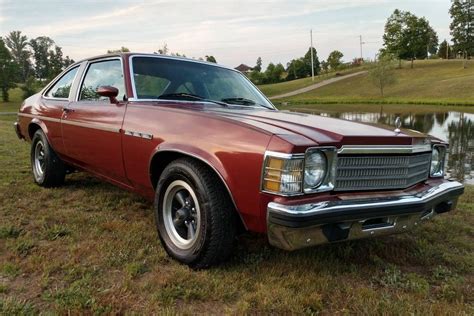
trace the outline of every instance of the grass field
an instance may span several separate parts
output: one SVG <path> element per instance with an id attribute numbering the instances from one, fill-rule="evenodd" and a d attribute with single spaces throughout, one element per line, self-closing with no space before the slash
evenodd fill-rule
<path id="1" fill-rule="evenodd" d="M 2 166 L 0 179 L 0 315 L 42 313 L 49 314 L 172 313 L 189 314 L 204 313 L 221 314 L 225 313 L 334 314 L 470 314 L 474 314 L 474 187 L 468 187 L 455 213 L 440 216 L 409 234 L 330 245 L 289 253 L 269 247 L 263 237 L 250 235 L 241 237 L 234 256 L 225 265 L 205 271 L 194 271 L 171 260 L 160 245 L 154 227 L 151 203 L 80 172 L 69 177 L 64 188 L 43 189 L 33 184 L 29 168 L 29 145 L 16 139 L 12 127 L 14 116 L 0 116 L 0 159 Z"/>
<path id="2" fill-rule="evenodd" d="M 316 103 L 295 103 L 297 104 L 290 103 L 285 105 L 281 104 L 277 105 L 278 109 L 283 110 L 297 111 L 307 113 L 317 114 L 323 112 L 343 112 L 376 113 L 378 112 L 399 114 L 402 113 L 409 113 L 413 114 L 420 113 L 439 113 L 453 111 L 457 112 L 474 113 L 474 106 L 463 105 L 463 106 L 442 105 L 419 104 L 379 104 L 375 103 L 369 104 L 347 103 L 346 104 Z"/>
<path id="3" fill-rule="evenodd" d="M 312 81 L 311 77 L 293 80 L 274 84 L 270 84 L 260 85 L 257 87 L 268 97 L 269 97 L 289 92 L 312 85 L 313 84 L 335 77 L 336 73 L 344 75 L 364 70 L 367 68 L 365 67 L 358 67 L 349 69 L 336 72 L 332 72 L 316 76 L 314 81 Z"/>
<path id="4" fill-rule="evenodd" d="M 9 91 L 9 95 L 10 101 L 8 102 L 4 102 L 0 101 L 0 112 L 17 112 L 19 108 L 22 101 L 22 97 L 23 91 L 19 88 L 14 88 Z"/>
<path id="5" fill-rule="evenodd" d="M 469 62 L 467 70 L 462 68 L 462 61 L 456 60 L 445 61 L 441 60 L 416 61 L 414 69 L 410 69 L 407 63 L 403 68 L 394 70 L 396 74 L 397 82 L 385 89 L 385 97 L 381 97 L 378 89 L 370 80 L 367 74 L 351 78 L 302 94 L 282 100 L 277 102 L 289 102 L 293 104 L 322 104 L 335 103 L 342 104 L 346 103 L 369 104 L 407 104 L 474 105 L 474 61 Z M 280 94 L 275 91 L 276 85 L 272 87 L 265 87 L 274 94 Z"/>

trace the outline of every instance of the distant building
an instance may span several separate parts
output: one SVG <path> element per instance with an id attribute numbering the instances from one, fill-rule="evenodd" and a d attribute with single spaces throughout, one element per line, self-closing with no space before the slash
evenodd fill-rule
<path id="1" fill-rule="evenodd" d="M 234 68 L 235 69 L 243 73 L 250 73 L 253 69 L 253 68 L 249 66 L 244 64 L 240 64 L 240 65 Z"/>

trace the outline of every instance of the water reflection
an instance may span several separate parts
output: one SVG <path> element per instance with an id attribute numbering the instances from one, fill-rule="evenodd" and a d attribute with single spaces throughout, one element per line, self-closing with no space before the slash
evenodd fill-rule
<path id="1" fill-rule="evenodd" d="M 382 109 L 380 112 L 374 113 L 338 112 L 310 112 L 313 114 L 356 121 L 372 123 L 379 123 L 394 126 L 396 117 L 400 117 L 402 121 L 402 126 L 408 128 L 426 133 L 449 142 L 450 145 L 447 163 L 448 176 L 455 178 L 468 184 L 474 184 L 474 170 L 471 168 L 474 161 L 474 114 L 458 112 L 420 113 L 384 113 Z"/>

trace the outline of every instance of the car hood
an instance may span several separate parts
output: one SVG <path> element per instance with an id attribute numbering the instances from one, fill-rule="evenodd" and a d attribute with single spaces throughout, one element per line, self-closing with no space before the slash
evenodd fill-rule
<path id="1" fill-rule="evenodd" d="M 298 136 L 306 138 L 321 145 L 335 145 L 339 144 L 352 145 L 409 145 L 423 143 L 426 135 L 413 130 L 406 129 L 402 129 L 399 133 L 395 132 L 395 126 L 390 126 L 379 124 L 375 124 L 356 122 L 347 120 L 294 112 L 282 111 L 260 110 L 238 110 L 217 109 L 209 111 L 219 116 L 246 124 L 273 134 L 282 136 L 290 139 Z"/>

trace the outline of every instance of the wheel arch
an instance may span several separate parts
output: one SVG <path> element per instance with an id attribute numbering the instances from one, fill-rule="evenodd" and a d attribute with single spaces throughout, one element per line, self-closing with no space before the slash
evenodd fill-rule
<path id="1" fill-rule="evenodd" d="M 231 191 L 224 177 L 217 167 L 215 166 L 203 157 L 197 154 L 182 150 L 178 149 L 164 149 L 155 151 L 150 160 L 149 167 L 149 173 L 151 184 L 155 190 L 159 178 L 164 170 L 168 164 L 177 159 L 182 158 L 190 158 L 199 161 L 205 165 L 217 175 L 221 182 L 223 184 L 228 195 L 240 220 L 239 221 L 242 226 L 243 230 L 248 230 L 247 226 L 240 213 Z"/>
<path id="2" fill-rule="evenodd" d="M 34 118 L 28 125 L 28 131 L 27 129 L 29 139 L 32 140 L 34 135 L 35 134 L 37 130 L 41 129 L 45 135 L 49 143 L 48 130 L 46 124 L 38 119 L 36 118 Z"/>

